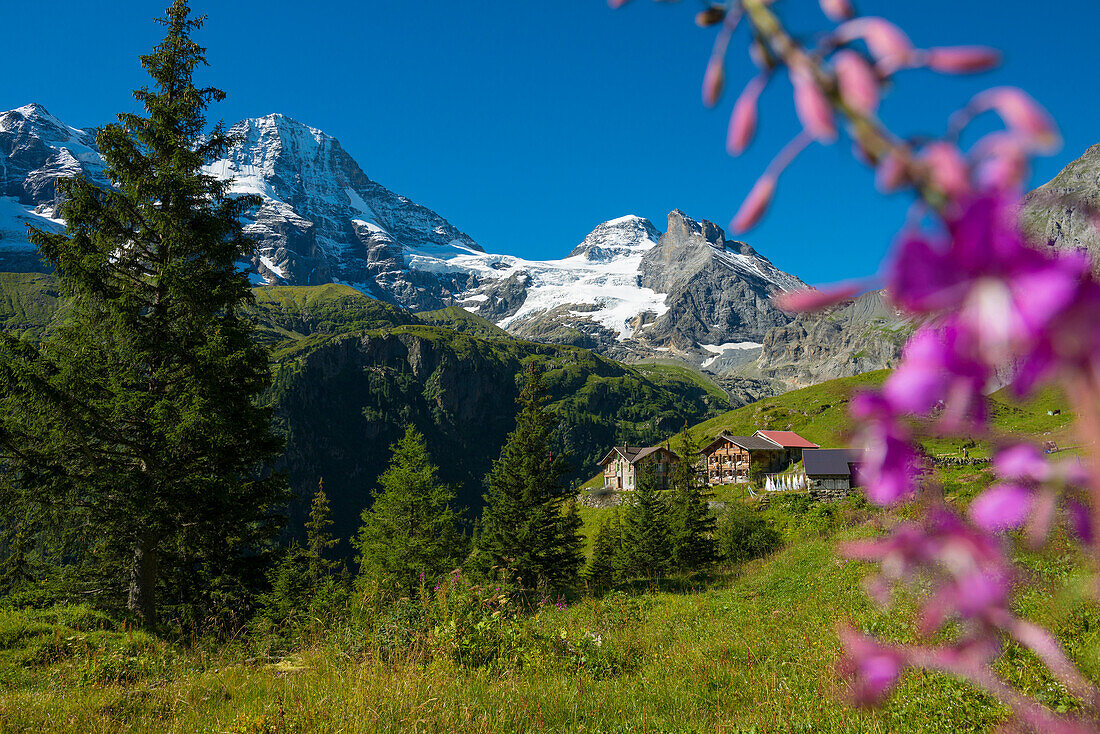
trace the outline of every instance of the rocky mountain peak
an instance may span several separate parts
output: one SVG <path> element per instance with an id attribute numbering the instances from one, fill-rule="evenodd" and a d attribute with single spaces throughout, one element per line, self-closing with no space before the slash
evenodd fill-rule
<path id="1" fill-rule="evenodd" d="M 661 234 L 649 219 L 635 215 L 629 215 L 604 222 L 593 229 L 580 244 L 569 253 L 568 257 L 584 256 L 590 261 L 605 261 L 641 250 L 647 250 L 655 245 Z"/>

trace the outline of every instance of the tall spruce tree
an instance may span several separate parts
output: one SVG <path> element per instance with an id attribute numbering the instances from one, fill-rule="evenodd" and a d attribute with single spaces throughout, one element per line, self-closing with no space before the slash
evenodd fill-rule
<path id="1" fill-rule="evenodd" d="M 408 426 L 403 437 L 393 445 L 390 465 L 379 479 L 379 488 L 372 505 L 362 513 L 362 523 L 356 542 L 361 578 L 370 577 L 391 583 L 407 595 L 413 593 L 423 577 L 427 580 L 453 568 L 459 561 L 462 539 L 457 530 L 455 516 L 450 508 L 455 496 L 455 489 L 438 481 L 438 468 L 431 463 L 424 437 L 413 426 Z"/>
<path id="2" fill-rule="evenodd" d="M 591 587 L 598 590 L 610 587 L 615 581 L 618 575 L 620 561 L 619 556 L 621 548 L 621 530 L 617 513 L 613 518 L 603 520 L 596 531 L 593 547 L 593 553 L 585 572 L 586 579 Z"/>
<path id="3" fill-rule="evenodd" d="M 271 411 L 257 406 L 257 397 L 269 383 L 268 357 L 240 310 L 252 296 L 238 262 L 250 256 L 252 245 L 242 232 L 239 217 L 257 202 L 254 197 L 229 197 L 229 183 L 204 174 L 201 167 L 222 155 L 230 142 L 221 124 L 206 134 L 205 110 L 225 95 L 218 89 L 196 87 L 192 75 L 205 61 L 205 51 L 191 39 L 205 18 L 191 18 L 187 0 L 176 0 L 159 21 L 166 36 L 141 62 L 153 84 L 133 92 L 146 114 L 119 114 L 119 122 L 102 127 L 96 138 L 114 188 L 100 189 L 83 177 L 56 181 L 68 232 L 56 234 L 30 228 L 30 238 L 54 269 L 71 309 L 69 322 L 40 347 L 5 336 L 0 343 L 0 451 L 7 476 L 5 501 L 52 505 L 56 516 L 101 535 L 96 557 L 108 582 L 103 588 L 149 626 L 156 624 L 159 589 L 170 589 L 169 602 L 189 602 L 193 613 L 204 614 L 216 593 L 220 603 L 241 590 L 242 560 L 273 535 L 278 521 L 272 510 L 286 500 L 283 482 L 257 472 L 282 446 L 271 428 Z"/>
<path id="4" fill-rule="evenodd" d="M 637 468 L 636 489 L 622 510 L 622 532 L 621 571 L 624 576 L 637 576 L 652 577 L 666 573 L 672 568 L 672 548 L 669 523 L 669 510 L 667 500 L 658 489 L 653 466 L 649 464 Z"/>
<path id="5" fill-rule="evenodd" d="M 324 483 L 321 479 L 311 504 L 309 519 L 305 523 L 307 538 L 306 546 L 310 559 L 309 566 L 311 578 L 317 584 L 323 576 L 331 572 L 337 564 L 324 558 L 324 554 L 339 544 L 339 539 L 332 537 L 331 528 L 334 524 L 331 514 L 330 504 L 324 489 Z"/>
<path id="6" fill-rule="evenodd" d="M 584 557 L 570 549 L 579 548 L 579 529 L 575 512 L 567 512 L 565 506 L 572 493 L 563 480 L 570 467 L 562 454 L 555 456 L 551 447 L 551 437 L 559 419 L 547 409 L 548 395 L 540 368 L 532 361 L 525 369 L 523 386 L 517 401 L 520 407 L 516 420 L 516 427 L 509 435 L 499 457 L 486 477 L 485 508 L 482 519 L 479 549 L 495 565 L 509 569 L 523 588 L 548 587 L 563 590 L 576 584 Z"/>
<path id="7" fill-rule="evenodd" d="M 669 498 L 669 523 L 673 566 L 681 570 L 695 570 L 716 561 L 715 530 L 715 519 L 710 510 L 708 500 L 712 495 L 707 491 L 697 468 L 698 447 L 686 427 L 677 438 L 676 448 L 681 461 L 675 464 L 670 478 L 671 491 Z"/>

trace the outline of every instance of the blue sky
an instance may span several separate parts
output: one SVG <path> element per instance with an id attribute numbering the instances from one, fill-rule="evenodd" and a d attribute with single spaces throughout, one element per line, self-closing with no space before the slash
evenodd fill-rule
<path id="1" fill-rule="evenodd" d="M 714 32 L 696 28 L 691 20 L 700 3 L 636 0 L 619 11 L 609 10 L 603 0 L 546 0 L 542 2 L 404 0 L 193 0 L 193 8 L 210 16 L 199 38 L 212 65 L 200 78 L 229 92 L 211 115 L 228 121 L 275 112 L 284 113 L 336 136 L 371 178 L 439 212 L 490 250 L 541 259 L 563 256 L 598 222 L 630 213 L 650 217 L 662 230 L 672 208 L 725 225 L 769 158 L 797 131 L 786 88 L 778 84 L 764 95 L 760 135 L 750 153 L 736 160 L 723 153 L 725 126 L 735 92 L 750 74 L 741 33 L 732 45 L 728 96 L 715 111 L 702 108 L 698 89 Z M 905 73 L 883 109 L 883 117 L 902 133 L 937 133 L 949 113 L 981 88 L 1008 83 L 1024 87 L 1052 111 L 1062 130 L 1066 146 L 1036 167 L 1035 182 L 1041 184 L 1100 137 L 1100 45 L 1096 41 L 1100 4 L 1095 0 L 1059 0 L 1037 4 L 1018 0 L 857 0 L 861 13 L 884 15 L 899 23 L 919 46 L 989 43 L 1007 51 L 1004 69 L 977 77 L 945 78 L 922 72 Z M 0 47 L 0 110 L 36 101 L 75 126 L 96 125 L 133 106 L 130 90 L 147 82 L 136 58 L 158 40 L 160 29 L 149 21 L 168 1 L 116 0 L 107 12 L 97 3 L 57 0 L 48 5 L 4 0 L 5 44 Z M 810 149 L 783 177 L 775 205 L 763 224 L 744 238 L 780 266 L 815 284 L 874 274 L 907 210 L 908 201 L 882 198 L 844 144 Z M 778 5 L 807 29 L 822 21 L 814 0 L 784 0 Z"/>

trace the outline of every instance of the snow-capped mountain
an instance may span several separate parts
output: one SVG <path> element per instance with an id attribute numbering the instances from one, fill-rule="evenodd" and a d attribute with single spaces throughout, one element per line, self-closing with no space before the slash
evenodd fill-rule
<path id="1" fill-rule="evenodd" d="M 720 227 L 673 210 L 664 234 L 643 217 L 626 216 L 600 224 L 562 260 L 536 261 L 487 252 L 444 218 L 370 179 L 335 138 L 281 114 L 240 121 L 229 130 L 236 140 L 224 158 L 206 167 L 209 174 L 234 180 L 233 191 L 258 195 L 263 203 L 248 215 L 245 227 L 258 244 L 248 267 L 256 284 L 301 285 L 340 282 L 415 311 L 459 304 L 517 335 L 536 340 L 589 347 L 618 358 L 671 354 L 712 369 L 745 361 L 756 353 L 768 330 L 792 320 L 770 304 L 772 294 L 804 285 L 798 278 L 781 271 L 746 243 L 726 240 Z M 106 186 L 103 162 L 95 148 L 94 131 L 69 127 L 36 104 L 0 114 L 0 269 L 30 269 L 35 258 L 22 224 L 61 227 L 53 181 L 79 172 Z"/>

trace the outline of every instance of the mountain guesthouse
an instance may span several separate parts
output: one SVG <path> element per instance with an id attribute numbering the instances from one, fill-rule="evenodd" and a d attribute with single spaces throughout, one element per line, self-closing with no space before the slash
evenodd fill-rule
<path id="1" fill-rule="evenodd" d="M 618 490 L 634 490 L 636 486 L 637 471 L 641 468 L 652 466 L 657 487 L 661 489 L 667 489 L 672 465 L 680 461 L 680 457 L 669 449 L 663 446 L 647 447 L 616 446 L 598 463 L 603 466 L 604 488 Z"/>

